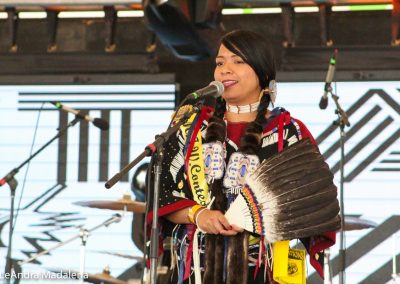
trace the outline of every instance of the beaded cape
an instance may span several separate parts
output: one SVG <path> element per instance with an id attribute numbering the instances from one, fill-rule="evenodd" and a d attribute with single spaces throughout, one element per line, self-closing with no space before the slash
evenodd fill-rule
<path id="1" fill-rule="evenodd" d="M 179 270 L 181 279 L 187 279 L 191 274 L 192 261 L 190 248 L 195 227 L 194 225 L 183 225 L 177 226 L 166 219 L 163 216 L 182 209 L 195 205 L 195 203 L 192 190 L 188 181 L 185 157 L 185 149 L 189 136 L 184 139 L 182 133 L 179 132 L 167 141 L 164 146 L 166 150 L 162 165 L 159 217 L 160 231 L 160 239 L 173 236 L 174 242 L 172 249 L 174 254 L 180 257 L 176 265 Z M 272 115 L 263 126 L 262 136 L 257 155 L 260 162 L 278 153 L 279 148 L 289 147 L 298 141 L 304 139 L 308 139 L 315 144 L 315 140 L 304 124 L 300 121 L 291 117 L 289 112 L 281 108 L 277 108 L 272 111 Z M 310 255 L 310 263 L 322 277 L 323 273 L 323 258 L 320 252 L 335 243 L 335 232 L 329 232 L 317 236 L 301 239 L 307 250 Z M 238 150 L 238 146 L 233 141 L 226 139 L 224 145 L 226 152 L 226 156 L 225 163 L 229 164 L 229 158 Z M 203 141 L 206 135 L 208 125 L 207 121 L 202 121 L 199 131 Z M 243 268 L 233 267 L 226 267 L 225 274 L 229 274 L 231 270 L 238 274 L 242 273 Z M 200 234 L 200 244 L 204 247 L 206 240 L 204 235 Z M 152 212 L 148 212 L 147 221 L 150 225 L 153 217 Z M 250 246 L 249 255 L 254 251 L 258 251 L 258 244 L 253 244 L 253 251 Z M 202 267 L 208 261 L 202 257 Z M 230 189 L 222 186 L 226 194 Z M 152 200 L 150 199 L 150 208 L 152 208 Z M 186 246 L 188 250 L 183 250 Z"/>

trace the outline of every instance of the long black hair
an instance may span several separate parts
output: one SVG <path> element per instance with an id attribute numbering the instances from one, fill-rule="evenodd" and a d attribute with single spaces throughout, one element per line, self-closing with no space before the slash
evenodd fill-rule
<path id="1" fill-rule="evenodd" d="M 255 72 L 259 80 L 261 89 L 265 89 L 271 80 L 275 80 L 276 74 L 276 65 L 272 47 L 269 41 L 261 35 L 255 32 L 247 30 L 236 30 L 226 34 L 226 35 L 222 37 L 221 42 L 225 47 L 233 53 L 241 57 Z"/>
<path id="2" fill-rule="evenodd" d="M 251 31 L 241 30 L 237 30 L 227 34 L 221 39 L 221 43 L 229 50 L 243 59 L 255 72 L 259 80 L 261 90 L 268 88 L 270 80 L 275 80 L 276 71 L 274 58 L 271 46 L 267 39 L 256 33 Z M 227 284 L 238 283 L 246 283 L 248 275 L 248 240 L 249 234 L 245 232 L 232 237 L 228 238 L 227 250 L 227 266 L 229 271 L 226 281 Z M 222 279 L 224 264 L 225 241 L 223 236 L 219 235 L 206 235 L 205 264 L 204 283 L 222 283 Z M 266 112 L 271 100 L 269 94 L 263 92 L 260 102 L 256 119 L 247 126 L 244 135 L 242 135 L 239 147 L 239 151 L 248 154 L 259 154 L 261 135 L 263 131 L 263 126 L 266 120 Z M 226 103 L 221 97 L 217 101 L 216 111 L 209 121 L 206 137 L 206 142 L 213 142 L 217 141 L 224 142 L 226 135 L 226 126 L 223 120 L 223 117 L 226 110 Z M 215 199 L 212 209 L 223 211 L 227 209 L 226 204 L 227 200 L 222 190 L 222 179 L 213 182 L 209 188 Z"/>
<path id="3" fill-rule="evenodd" d="M 235 30 L 224 35 L 221 40 L 221 44 L 225 46 L 229 50 L 243 59 L 255 72 L 259 80 L 259 83 L 261 90 L 267 89 L 271 80 L 275 80 L 276 74 L 276 65 L 272 46 L 268 39 L 255 32 L 247 30 Z M 271 100 L 269 93 L 263 93 L 262 97 L 261 97 L 256 120 L 249 124 L 244 135 L 242 137 L 240 150 L 248 154 L 255 154 L 257 151 L 259 139 L 262 129 L 266 119 L 265 115 Z M 226 110 L 226 105 L 224 100 L 220 98 L 217 102 L 215 116 L 222 119 Z"/>

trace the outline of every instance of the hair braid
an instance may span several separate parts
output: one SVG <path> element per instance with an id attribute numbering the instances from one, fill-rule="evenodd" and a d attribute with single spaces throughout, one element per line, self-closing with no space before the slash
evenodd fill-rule
<path id="1" fill-rule="evenodd" d="M 205 271 L 203 277 L 204 283 L 223 283 L 224 256 L 225 244 L 224 236 L 208 234 L 205 237 L 206 246 L 205 247 Z M 210 143 L 218 141 L 224 143 L 226 136 L 226 125 L 223 119 L 223 117 L 225 110 L 225 104 L 222 99 L 218 98 L 217 101 L 216 109 L 213 116 L 209 119 L 206 133 L 205 142 Z M 211 208 L 214 210 L 219 210 L 223 212 L 226 210 L 226 197 L 223 191 L 223 178 L 219 179 L 215 179 L 209 186 L 210 194 L 216 198 Z"/>
<path id="2" fill-rule="evenodd" d="M 267 111 L 269 105 L 271 101 L 270 95 L 265 93 L 264 93 L 262 97 L 261 96 L 260 104 L 257 111 L 258 111 L 257 118 L 256 116 L 256 121 L 262 125 L 265 123 L 266 119 L 265 115 Z"/>
<path id="3" fill-rule="evenodd" d="M 260 102 L 256 119 L 248 125 L 244 134 L 241 139 L 240 146 L 240 151 L 247 154 L 257 154 L 260 146 L 261 135 L 263 131 L 263 125 L 266 119 L 265 116 L 268 106 L 270 102 L 270 98 L 269 95 L 263 95 Z"/>
<path id="4" fill-rule="evenodd" d="M 206 134 L 205 141 L 208 143 L 212 142 L 219 141 L 222 143 L 224 143 L 226 135 L 226 125 L 222 118 L 220 118 L 214 114 L 214 116 L 213 116 L 209 119 Z"/>
<path id="5" fill-rule="evenodd" d="M 224 115 L 226 111 L 226 104 L 225 100 L 222 99 L 222 97 L 218 97 L 216 100 L 216 105 L 215 109 L 214 116 L 218 116 L 216 117 L 223 119 Z"/>

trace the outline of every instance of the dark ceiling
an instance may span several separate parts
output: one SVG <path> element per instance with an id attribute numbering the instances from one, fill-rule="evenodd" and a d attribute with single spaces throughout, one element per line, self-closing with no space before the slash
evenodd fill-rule
<path id="1" fill-rule="evenodd" d="M 106 34 L 104 18 L 84 19 L 59 19 L 56 31 L 56 49 L 52 52 L 48 52 L 49 32 L 49 22 L 45 19 L 19 19 L 15 40 L 18 46 L 17 52 L 10 52 L 11 34 L 9 21 L 0 18 L 0 75 L 59 74 L 85 74 L 89 73 L 102 74 L 151 73 L 175 73 L 183 94 L 208 84 L 212 79 L 214 64 L 213 55 L 197 63 L 177 58 L 157 39 L 155 52 L 147 52 L 152 38 L 145 17 L 138 18 L 118 18 L 115 27 L 115 49 L 111 52 L 105 52 Z M 219 38 L 225 32 L 240 28 L 254 30 L 267 36 L 273 44 L 279 67 L 278 80 L 323 80 L 330 56 L 335 48 L 339 48 L 338 70 L 343 71 L 336 74 L 344 80 L 389 79 L 399 79 L 400 60 L 400 47 L 390 47 L 391 10 L 378 10 L 380 11 L 332 12 L 330 19 L 330 33 L 334 43 L 332 47 L 321 46 L 320 17 L 318 13 L 296 13 L 294 17 L 294 33 L 295 47 L 282 48 L 283 39 L 282 14 L 223 15 L 219 26 L 215 28 L 195 28 L 200 38 L 207 42 L 215 52 Z M 255 5 L 260 2 L 277 2 L 275 1 L 232 1 L 227 2 L 251 3 Z"/>

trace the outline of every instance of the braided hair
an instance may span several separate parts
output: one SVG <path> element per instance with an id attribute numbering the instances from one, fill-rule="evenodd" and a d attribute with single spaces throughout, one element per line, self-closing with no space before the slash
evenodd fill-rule
<path id="1" fill-rule="evenodd" d="M 268 86 L 270 81 L 275 79 L 276 74 L 275 65 L 272 49 L 268 41 L 258 34 L 250 31 L 239 30 L 228 33 L 222 38 L 221 43 L 229 50 L 243 59 L 255 72 L 259 80 L 261 90 L 263 90 Z M 246 283 L 248 275 L 247 263 L 248 255 L 248 240 L 249 234 L 245 232 L 229 238 L 227 250 L 227 264 L 230 271 L 227 275 L 226 283 Z M 204 279 L 205 283 L 222 283 L 222 279 L 224 263 L 224 238 L 220 235 L 206 235 L 205 268 Z M 257 111 L 256 119 L 248 125 L 240 142 L 239 151 L 245 154 L 251 154 L 255 155 L 259 152 L 261 137 L 266 119 L 266 115 L 267 109 L 271 101 L 269 94 L 263 91 Z M 226 111 L 226 102 L 221 98 L 217 98 L 214 115 L 210 118 L 206 136 L 206 142 L 224 141 L 226 136 L 226 126 L 223 120 L 224 115 Z M 212 209 L 226 211 L 226 199 L 222 191 L 222 180 L 216 180 L 210 186 L 210 190 L 215 199 Z"/>
<path id="2" fill-rule="evenodd" d="M 241 57 L 255 72 L 258 78 L 261 91 L 268 87 L 271 80 L 275 80 L 276 74 L 276 66 L 271 44 L 268 40 L 256 32 L 245 30 L 236 30 L 227 34 L 221 39 L 221 43 L 229 50 L 233 53 Z M 257 112 L 257 116 L 255 120 L 248 125 L 241 140 L 239 151 L 248 154 L 257 154 L 261 136 L 266 119 L 266 115 L 267 109 L 271 101 L 270 95 L 266 92 L 262 91 L 263 92 Z M 220 98 L 217 102 L 216 111 L 213 115 L 222 118 L 226 110 L 226 103 Z"/>

